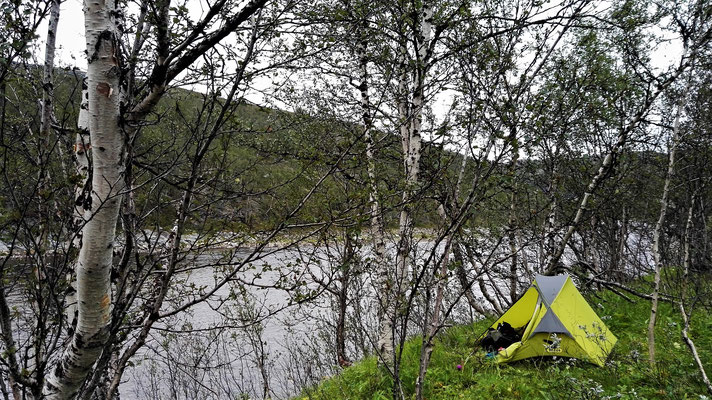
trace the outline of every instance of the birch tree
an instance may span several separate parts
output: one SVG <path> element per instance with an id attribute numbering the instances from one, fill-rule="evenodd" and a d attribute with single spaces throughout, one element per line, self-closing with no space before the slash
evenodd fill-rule
<path id="1" fill-rule="evenodd" d="M 118 27 L 121 22 L 115 19 L 124 11 L 114 2 L 103 3 L 89 2 L 85 5 L 85 14 L 89 68 L 87 72 L 88 108 L 88 130 L 92 146 L 91 169 L 91 202 L 85 202 L 89 208 L 82 232 L 82 239 L 77 266 L 77 293 L 78 319 L 72 340 L 44 385 L 44 395 L 49 398 L 72 398 L 79 389 L 108 339 L 112 300 L 109 279 L 112 268 L 113 246 L 119 209 L 125 189 L 123 175 L 125 168 L 125 135 L 131 136 L 142 119 L 152 111 L 166 91 L 168 83 L 262 7 L 267 1 L 250 2 L 232 16 L 227 16 L 222 26 L 196 41 L 226 3 L 220 2 L 214 5 L 186 36 L 183 42 L 173 47 L 168 38 L 168 18 L 170 1 L 160 2 L 149 18 L 145 7 L 141 9 L 132 50 L 133 54 L 139 54 L 146 42 L 143 36 L 144 26 L 151 25 L 155 28 L 158 57 L 153 67 L 149 87 L 144 91 L 136 91 L 136 81 L 130 81 L 128 88 L 120 83 L 123 69 L 122 34 Z M 127 115 L 121 115 L 120 105 L 133 107 Z M 135 71 L 136 60 L 132 58 L 128 71 Z M 142 96 L 136 101 L 131 97 L 137 94 Z"/>
<path id="2" fill-rule="evenodd" d="M 378 180 L 376 172 L 377 166 L 377 151 L 378 133 L 374 126 L 374 109 L 369 92 L 371 78 L 369 68 L 368 45 L 368 32 L 366 24 L 366 18 L 362 16 L 357 29 L 357 36 L 356 53 L 360 83 L 358 88 L 360 93 L 360 103 L 366 150 L 369 196 L 370 218 L 370 228 L 372 237 L 374 257 L 374 263 L 382 278 L 378 285 L 385 293 L 389 293 L 392 286 L 390 278 L 392 276 L 386 262 L 385 228 L 383 218 L 383 208 L 379 199 Z M 380 329 L 377 347 L 380 357 L 388 353 L 389 345 L 392 341 L 392 333 L 393 327 L 391 321 L 388 317 L 388 296 L 379 301 Z"/>
<path id="3" fill-rule="evenodd" d="M 110 1 L 106 3 L 86 3 L 85 23 L 89 63 L 87 74 L 89 121 L 89 132 L 94 150 L 92 157 L 92 207 L 89 221 L 85 224 L 82 234 L 82 243 L 77 264 L 77 303 L 78 319 L 71 343 L 65 350 L 52 373 L 48 376 L 43 392 L 45 397 L 51 399 L 66 399 L 74 396 L 101 352 L 108 335 L 111 309 L 111 298 L 110 275 L 116 226 L 123 188 L 122 179 L 123 136 L 120 128 L 119 91 L 120 67 L 119 42 L 121 34 L 118 30 L 115 18 L 117 7 L 116 2 Z"/>
<path id="4" fill-rule="evenodd" d="M 678 103 L 673 126 L 673 136 L 668 155 L 668 164 L 664 182 L 662 196 L 660 202 L 660 211 L 659 216 L 654 228 L 653 233 L 654 278 L 653 285 L 651 312 L 648 328 L 648 342 L 649 362 L 653 367 L 655 364 L 655 328 L 657 317 L 661 272 L 663 264 L 661 252 L 661 236 L 666 217 L 669 204 L 670 185 L 674 177 L 676 164 L 676 153 L 682 139 L 683 135 L 680 129 L 680 119 L 687 102 L 691 79 L 690 77 L 681 95 Z"/>
<path id="5" fill-rule="evenodd" d="M 42 136 L 48 136 L 52 121 L 53 112 L 52 111 L 53 85 L 54 63 L 57 31 L 60 17 L 60 0 L 54 0 L 50 2 L 50 12 L 45 47 L 45 58 L 43 68 L 43 80 L 42 84 L 43 92 L 42 105 L 41 124 L 40 131 Z"/>

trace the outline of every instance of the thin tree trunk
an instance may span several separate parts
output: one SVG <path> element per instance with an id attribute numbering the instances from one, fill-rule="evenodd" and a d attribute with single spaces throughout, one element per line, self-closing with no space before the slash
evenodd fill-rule
<path id="1" fill-rule="evenodd" d="M 92 206 L 91 195 L 91 166 L 89 160 L 89 152 L 91 151 L 89 96 L 86 79 L 82 83 L 83 88 L 82 93 L 74 149 L 74 162 L 76 173 L 79 178 L 75 184 L 72 227 L 72 241 L 67 248 L 81 249 L 82 243 L 82 233 L 84 224 L 88 219 L 85 215 L 90 212 Z M 66 275 L 66 279 L 68 284 L 65 303 L 66 305 L 65 314 L 71 334 L 76 326 L 77 310 L 76 296 L 77 292 L 75 268 L 72 264 Z"/>
<path id="2" fill-rule="evenodd" d="M 626 206 L 623 206 L 622 215 L 622 219 L 620 222 L 620 226 L 618 234 L 618 240 L 616 248 L 614 251 L 615 256 L 611 272 L 610 270 L 609 280 L 614 276 L 625 276 L 625 252 L 628 236 L 628 211 Z"/>
<path id="3" fill-rule="evenodd" d="M 109 0 L 102 3 L 89 1 L 85 2 L 85 20 L 87 48 L 89 62 L 87 71 L 91 141 L 95 149 L 92 159 L 92 189 L 90 218 L 83 228 L 82 241 L 77 267 L 77 305 L 78 313 L 77 324 L 69 346 L 65 350 L 51 374 L 47 377 L 44 388 L 44 394 L 47 399 L 69 399 L 74 397 L 100 353 L 107 338 L 111 312 L 110 276 L 116 227 L 119 209 L 121 203 L 123 139 L 119 124 L 119 70 L 118 46 L 119 34 L 114 17 L 118 14 L 114 0 Z"/>
<path id="4" fill-rule="evenodd" d="M 0 393 L 2 393 L 3 399 L 4 400 L 10 400 L 10 392 L 8 392 L 7 387 L 6 389 L 5 382 L 4 373 L 0 373 Z"/>
<path id="5" fill-rule="evenodd" d="M 510 282 L 509 295 L 510 304 L 512 304 L 518 299 L 518 254 L 516 229 L 514 225 L 516 223 L 514 220 L 514 213 L 516 197 L 515 193 L 511 193 L 510 200 L 510 222 L 508 236 L 509 247 L 511 260 L 510 265 L 509 278 Z"/>
<path id="6" fill-rule="evenodd" d="M 46 326 L 45 298 L 42 293 L 48 274 L 49 261 L 45 258 L 51 245 L 50 237 L 52 229 L 52 208 L 58 213 L 60 209 L 52 192 L 51 183 L 51 152 L 53 148 L 51 140 L 51 133 L 53 86 L 52 80 L 54 63 L 56 36 L 60 10 L 59 0 L 51 0 L 50 5 L 50 15 L 47 32 L 43 70 L 42 91 L 40 107 L 40 127 L 36 145 L 37 153 L 36 161 L 38 168 L 37 187 L 38 221 L 36 238 L 37 248 L 34 254 L 35 258 L 35 281 L 34 289 L 36 293 L 33 297 L 33 307 L 38 316 L 33 332 L 33 354 L 35 369 L 33 373 L 40 384 L 31 387 L 32 398 L 41 398 L 41 386 L 45 376 L 46 362 L 44 341 L 47 333 Z"/>
<path id="7" fill-rule="evenodd" d="M 434 338 L 441 326 L 440 321 L 440 317 L 444 295 L 444 291 L 448 281 L 448 270 L 450 253 L 454 232 L 450 232 L 445 239 L 443 254 L 438 268 L 436 274 L 436 291 L 433 310 L 430 320 L 425 330 L 426 334 L 423 336 L 422 340 L 419 364 L 419 371 L 416 383 L 416 400 L 423 400 L 425 378 L 434 346 Z M 439 216 L 443 222 L 447 221 L 448 216 L 442 203 L 438 209 Z M 455 192 L 459 192 L 460 179 L 458 179 Z"/>
<path id="8" fill-rule="evenodd" d="M 691 353 L 699 369 L 703 382 L 706 386 L 709 393 L 712 394 L 712 383 L 707 375 L 703 364 L 693 341 L 689 336 L 689 317 L 685 307 L 685 299 L 689 278 L 690 254 L 690 232 L 692 228 L 693 213 L 696 193 L 692 197 L 688 213 L 685 231 L 684 242 L 683 277 L 681 288 L 681 297 L 679 303 L 679 308 L 683 321 L 683 328 L 681 334 Z"/>
<path id="9" fill-rule="evenodd" d="M 691 75 L 678 103 L 673 129 L 673 141 L 669 153 L 669 160 L 660 205 L 660 213 L 653 232 L 653 252 L 655 268 L 651 310 L 648 328 L 648 344 L 649 362 L 651 366 L 655 366 L 655 328 L 657 317 L 659 295 L 662 263 L 661 248 L 662 232 L 667 212 L 670 186 L 674 173 L 677 146 L 681 143 L 682 136 L 680 129 L 680 119 L 692 81 Z"/>
<path id="10" fill-rule="evenodd" d="M 352 272 L 352 264 L 354 260 L 354 246 L 350 232 L 345 232 L 344 253 L 341 264 L 342 266 L 339 279 L 340 285 L 337 298 L 338 302 L 338 313 L 336 327 L 336 344 L 337 362 L 343 368 L 352 365 L 346 354 L 346 313 L 348 305 L 348 291 L 350 283 L 350 276 Z"/>
<path id="11" fill-rule="evenodd" d="M 482 315 L 490 315 L 491 313 L 484 309 L 480 303 L 475 297 L 472 291 L 471 287 L 474 282 L 469 280 L 465 266 L 465 259 L 460 248 L 460 244 L 456 238 L 453 242 L 452 249 L 453 255 L 456 265 L 456 275 L 469 305 L 473 309 Z"/>
<path id="12" fill-rule="evenodd" d="M 40 127 L 37 145 L 37 162 L 39 170 L 38 185 L 40 194 L 39 203 L 39 216 L 50 216 L 49 209 L 43 197 L 48 195 L 51 191 L 48 185 L 51 179 L 50 174 L 50 155 L 51 147 L 50 134 L 53 111 L 53 76 L 56 36 L 60 13 L 60 0 L 51 0 L 50 9 L 50 15 L 47 32 L 43 70 L 42 91 L 42 97 L 40 105 Z M 41 277 L 45 275 L 42 269 L 46 263 L 43 259 L 49 243 L 50 227 L 44 219 L 39 225 L 38 250 L 37 255 L 37 277 L 38 287 L 43 282 Z M 59 209 L 55 201 L 53 201 L 54 209 Z"/>
<path id="13" fill-rule="evenodd" d="M 686 311 L 682 302 L 680 302 L 679 305 L 680 310 L 683 320 L 683 326 L 682 335 L 683 339 L 687 345 L 690 350 L 700 372 L 703 382 L 707 388 L 708 393 L 712 395 L 712 384 L 706 372 L 698 352 L 694 343 L 688 334 L 689 330 L 689 319 Z"/>
<path id="14" fill-rule="evenodd" d="M 491 304 L 495 311 L 498 315 L 502 315 L 504 312 L 498 300 L 492 297 L 489 292 L 485 285 L 483 277 L 479 276 L 481 277 L 477 278 L 478 285 L 485 299 Z"/>
<path id="15" fill-rule="evenodd" d="M 359 73 L 360 83 L 359 87 L 363 129 L 366 146 L 367 169 L 368 177 L 370 217 L 370 228 L 374 253 L 373 262 L 376 271 L 380 278 L 377 284 L 382 293 L 379 302 L 379 335 L 377 345 L 380 361 L 386 361 L 393 352 L 393 323 L 390 317 L 393 313 L 389 312 L 394 284 L 389 266 L 385 263 L 386 250 L 381 206 L 378 197 L 378 187 L 376 173 L 376 143 L 373 130 L 373 121 L 369 93 L 369 80 L 367 54 L 366 49 L 367 43 L 366 38 L 360 37 L 356 48 L 359 66 Z"/>
<path id="16" fill-rule="evenodd" d="M 402 199 L 403 204 L 399 220 L 399 240 L 396 261 L 396 286 L 392 321 L 396 321 L 399 308 L 402 301 L 406 294 L 406 286 L 413 243 L 413 236 L 414 224 L 411 208 L 418 185 L 421 151 L 421 137 L 422 119 L 425 91 L 425 81 L 428 69 L 426 59 L 432 30 L 433 6 L 427 3 L 417 10 L 419 19 L 418 30 L 414 33 L 417 46 L 411 113 L 408 113 L 407 94 L 407 79 L 406 44 L 401 42 L 400 58 L 399 62 L 401 70 L 398 80 L 398 108 L 401 127 L 400 128 L 404 159 L 405 183 Z M 403 397 L 399 370 L 400 356 L 394 357 L 394 363 L 393 374 L 394 378 L 393 395 L 394 399 Z M 399 339 L 401 344 L 405 341 L 405 326 L 402 325 Z M 404 349 L 401 345 L 401 354 Z"/>
<path id="17" fill-rule="evenodd" d="M 399 89 L 401 97 L 399 101 L 399 116 L 401 120 L 401 131 L 404 154 L 405 181 L 406 187 L 403 194 L 403 207 L 401 211 L 399 223 L 399 232 L 400 240 L 398 252 L 397 273 L 397 288 L 399 295 L 403 293 L 405 282 L 407 276 L 410 259 L 410 253 L 412 249 L 413 221 L 411 209 L 413 197 L 417 189 L 420 169 L 422 116 L 424 101 L 424 90 L 426 69 L 424 65 L 420 65 L 416 70 L 412 108 L 412 114 L 408 115 L 407 108 L 405 65 L 399 80 Z M 430 39 L 433 11 L 432 6 L 425 6 L 422 12 L 420 27 L 420 41 L 418 49 L 419 61 L 423 62 Z M 402 48 L 401 63 L 405 64 L 405 48 Z"/>
<path id="18" fill-rule="evenodd" d="M 58 24 L 60 16 L 60 0 L 51 0 L 50 13 L 47 35 L 45 46 L 45 56 L 43 72 L 43 92 L 40 136 L 48 137 L 50 132 L 53 110 L 52 112 L 54 94 L 53 79 L 53 75 L 55 52 L 55 47 Z M 43 151 L 48 149 L 42 149 Z"/>
<path id="19" fill-rule="evenodd" d="M 710 243 L 710 241 L 708 237 L 708 232 L 710 232 L 708 225 L 707 219 L 703 217 L 702 222 L 703 226 L 702 233 L 702 254 L 708 254 L 708 247 Z M 703 211 L 705 209 L 705 205 L 704 198 L 700 198 L 700 207 Z"/>
<path id="20" fill-rule="evenodd" d="M 403 163 L 405 174 L 405 186 L 402 196 L 403 206 L 399 218 L 399 238 L 395 276 L 395 298 L 396 302 L 402 289 L 407 270 L 410 251 L 410 242 L 409 238 L 412 234 L 412 224 L 410 210 L 410 203 L 414 187 L 417 183 L 417 179 L 419 167 L 419 152 L 413 153 L 413 147 L 419 147 L 419 143 L 410 143 L 413 141 L 418 142 L 419 136 L 412 135 L 412 124 L 408 109 L 407 83 L 405 54 L 406 49 L 402 47 L 399 63 L 402 70 L 398 79 L 398 112 L 400 123 L 400 130 L 403 153 Z"/>
<path id="21" fill-rule="evenodd" d="M 15 400 L 22 400 L 22 389 L 19 382 L 22 378 L 17 358 L 17 349 L 12 330 L 11 311 L 8 305 L 4 287 L 0 287 L 0 326 L 2 329 L 2 338 L 5 351 L 5 358 L 8 365 L 8 381 Z M 2 277 L 6 273 L 2 270 Z"/>
<path id="22" fill-rule="evenodd" d="M 351 365 L 351 363 L 346 354 L 346 334 L 345 336 L 346 328 L 346 313 L 348 301 L 348 291 L 349 277 L 346 275 L 351 272 L 347 268 L 342 272 L 341 283 L 338 299 L 338 316 L 336 328 L 336 342 L 337 362 L 342 367 L 347 367 Z"/>
<path id="23" fill-rule="evenodd" d="M 262 396 L 263 400 L 269 399 L 271 391 L 267 361 L 268 353 L 265 347 L 266 342 L 264 336 L 263 338 L 264 329 L 261 322 L 250 336 L 250 340 L 255 353 L 256 363 L 262 379 Z"/>
<path id="24" fill-rule="evenodd" d="M 426 327 L 422 341 L 419 365 L 419 372 L 416 383 L 416 399 L 423 400 L 425 378 L 434 346 L 434 339 L 441 326 L 440 318 L 443 301 L 444 293 L 448 280 L 448 270 L 451 250 L 456 233 L 455 231 L 450 231 L 445 238 L 442 259 L 441 257 L 439 268 L 436 269 L 436 292 L 433 310 L 429 323 Z M 449 205 L 441 204 L 438 208 L 439 215 L 443 223 L 444 229 L 447 229 L 449 219 L 446 210 L 446 205 L 449 210 L 457 210 L 462 182 L 467 163 L 467 157 L 463 154 L 463 158 L 452 198 Z"/>
<path id="25" fill-rule="evenodd" d="M 554 160 L 554 164 L 552 170 L 552 178 L 548 188 L 548 192 L 551 202 L 545 224 L 545 228 L 542 240 L 542 248 L 543 250 L 540 259 L 539 270 L 546 266 L 546 262 L 550 254 L 552 254 L 555 249 L 556 211 L 558 207 L 558 200 L 555 192 L 558 190 L 558 166 Z"/>
<path id="26" fill-rule="evenodd" d="M 510 197 L 508 224 L 508 242 L 511 260 L 510 263 L 510 290 L 509 294 L 510 304 L 513 304 L 517 298 L 518 274 L 518 261 L 517 236 L 516 229 L 517 231 L 516 205 L 518 184 L 516 178 L 516 170 L 519 157 L 519 148 L 516 142 L 516 129 L 512 126 L 510 136 L 510 141 L 516 145 L 511 146 L 513 154 L 509 170 L 509 176 L 512 181 Z"/>
<path id="27" fill-rule="evenodd" d="M 507 300 L 507 295 L 501 290 L 499 285 L 497 285 L 491 274 L 491 270 L 485 269 L 485 274 L 492 289 L 495 293 L 497 300 L 500 305 L 505 304 Z M 503 310 L 505 308 L 500 308 Z"/>
<path id="28" fill-rule="evenodd" d="M 12 330 L 12 315 L 8 304 L 4 284 L 0 288 L 0 330 L 3 342 L 8 371 L 8 381 L 14 400 L 21 400 L 22 396 L 21 380 L 23 379 L 17 357 L 17 349 Z M 6 111 L 6 83 L 0 80 L 0 134 L 4 134 Z M 5 279 L 5 263 L 0 263 L 0 278 Z"/>

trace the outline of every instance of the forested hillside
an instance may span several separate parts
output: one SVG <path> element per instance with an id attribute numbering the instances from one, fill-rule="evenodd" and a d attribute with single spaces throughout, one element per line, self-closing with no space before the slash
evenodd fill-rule
<path id="1" fill-rule="evenodd" d="M 399 399 L 474 396 L 472 380 L 461 385 L 444 382 L 442 355 L 465 350 L 484 323 L 503 313 L 525 293 L 536 276 L 571 275 L 593 304 L 598 296 L 616 307 L 607 323 L 624 337 L 609 363 L 593 374 L 630 374 L 604 388 L 630 397 L 635 383 L 648 384 L 645 396 L 682 396 L 708 389 L 710 287 L 704 284 L 712 275 L 712 115 L 712 4 L 706 0 L 642 2 L 573 0 L 554 3 L 534 1 L 325 1 L 260 0 L 84 2 L 83 9 L 61 0 L 0 1 L 0 356 L 0 388 L 6 399 L 289 398 L 298 394 L 335 398 L 331 389 L 365 385 L 344 395 Z M 652 384 L 656 373 L 662 382 L 687 378 L 693 391 L 668 390 Z M 502 370 L 480 362 L 471 379 L 491 379 Z M 532 376 L 563 366 L 542 361 L 520 369 Z M 563 377 L 579 380 L 590 368 L 574 363 Z M 567 384 L 537 386 L 533 396 L 567 388 Z M 78 21 L 84 22 L 83 38 L 66 35 Z M 635 320 L 623 318 L 627 303 L 636 310 Z M 81 39 L 81 55 L 65 55 Z M 575 395 L 585 399 L 590 393 L 579 384 Z M 678 360 L 688 363 L 679 371 L 669 371 Z M 319 387 L 322 377 L 344 374 Z M 635 350 L 635 365 L 623 360 Z"/>

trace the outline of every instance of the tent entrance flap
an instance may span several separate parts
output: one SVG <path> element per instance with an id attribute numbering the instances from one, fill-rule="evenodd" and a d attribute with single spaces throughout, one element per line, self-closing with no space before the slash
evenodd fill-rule
<path id="1" fill-rule="evenodd" d="M 528 326 L 537 305 L 539 295 L 538 294 L 536 288 L 530 287 L 520 298 L 517 302 L 516 302 L 499 318 L 486 330 L 478 337 L 478 342 L 484 339 L 490 329 L 496 329 L 501 323 L 506 322 L 510 324 L 515 330 L 519 330 Z"/>
<path id="2" fill-rule="evenodd" d="M 523 334 L 522 338 L 527 338 L 531 336 L 531 332 L 534 327 L 535 324 L 531 322 L 536 320 L 538 315 L 541 310 L 541 305 L 542 303 L 540 298 L 538 298 L 537 301 L 534 311 L 531 316 L 530 320 L 527 322 L 527 326 L 526 329 Z"/>

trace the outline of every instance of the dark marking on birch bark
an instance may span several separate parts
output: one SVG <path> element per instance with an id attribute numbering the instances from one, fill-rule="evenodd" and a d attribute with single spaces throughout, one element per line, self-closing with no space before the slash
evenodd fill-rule
<path id="1" fill-rule="evenodd" d="M 98 93 L 105 96 L 106 97 L 110 97 L 112 92 L 111 86 L 108 84 L 104 82 L 100 82 L 99 84 L 98 82 L 96 89 Z"/>

